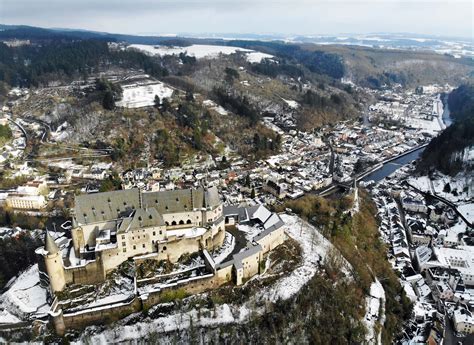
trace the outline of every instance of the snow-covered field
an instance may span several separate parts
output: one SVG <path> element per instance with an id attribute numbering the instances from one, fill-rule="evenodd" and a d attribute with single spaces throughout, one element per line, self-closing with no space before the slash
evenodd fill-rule
<path id="1" fill-rule="evenodd" d="M 273 57 L 272 55 L 264 53 L 258 52 L 252 52 L 248 53 L 246 58 L 248 62 L 253 63 L 259 63 L 263 61 L 261 60 L 268 59 L 272 59 Z"/>
<path id="2" fill-rule="evenodd" d="M 26 318 L 30 315 L 44 315 L 49 311 L 50 307 L 46 300 L 46 290 L 40 286 L 38 268 L 37 263 L 25 271 L 13 282 L 8 291 L 1 296 L 1 307 L 5 310 L 0 321 L 1 322 L 5 322 L 5 320 L 14 320 L 9 314 L 12 314 L 19 318 Z"/>
<path id="3" fill-rule="evenodd" d="M 149 45 L 133 44 L 128 47 L 130 49 L 136 49 L 147 53 L 153 55 L 163 56 L 168 55 L 178 55 L 181 53 L 185 53 L 190 56 L 194 56 L 198 59 L 207 58 L 217 58 L 220 54 L 225 55 L 229 55 L 238 52 L 242 52 L 247 53 L 246 59 L 251 63 L 257 63 L 266 58 L 273 58 L 272 55 L 254 51 L 252 50 L 236 47 L 212 45 L 193 45 L 185 47 L 177 47 L 157 46 Z"/>
<path id="4" fill-rule="evenodd" d="M 144 84 L 146 85 L 135 84 L 127 85 L 123 86 L 123 96 L 121 100 L 116 103 L 117 106 L 131 108 L 136 108 L 154 105 L 155 94 L 159 96 L 161 102 L 165 98 L 171 97 L 173 90 L 164 84 L 160 82 L 153 82 L 155 83 Z"/>
<path id="5" fill-rule="evenodd" d="M 251 52 L 251 50 L 240 48 L 228 46 L 208 45 L 193 45 L 185 47 L 178 47 L 156 46 L 151 45 L 132 44 L 128 48 L 141 50 L 150 54 L 162 56 L 167 55 L 178 55 L 181 53 L 187 53 L 187 55 L 196 57 L 197 59 L 204 58 L 213 58 L 217 57 L 221 54 L 225 55 L 229 55 L 237 52 L 238 51 L 247 52 Z"/>
<path id="6" fill-rule="evenodd" d="M 417 117 L 410 117 L 406 119 L 406 124 L 412 127 L 434 135 L 435 135 L 443 129 L 442 125 L 436 118 L 432 120 L 429 120 Z"/>

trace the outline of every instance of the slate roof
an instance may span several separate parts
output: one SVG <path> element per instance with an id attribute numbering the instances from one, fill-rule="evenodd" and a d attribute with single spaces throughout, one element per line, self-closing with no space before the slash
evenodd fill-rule
<path id="1" fill-rule="evenodd" d="M 141 192 L 137 188 L 132 189 L 83 195 L 76 196 L 75 207 L 75 220 L 78 225 L 100 222 L 122 218 L 126 212 L 129 214 L 134 210 L 142 209 L 155 209 L 160 214 L 174 213 L 192 211 L 195 209 L 210 208 L 217 207 L 220 203 L 219 193 L 215 186 L 207 189 L 191 189 L 153 192 Z"/>
<path id="2" fill-rule="evenodd" d="M 256 235 L 253 239 L 253 241 L 257 241 L 263 238 L 274 231 L 278 229 L 285 224 L 284 223 L 281 219 L 277 222 L 277 223 L 268 228 Z"/>
<path id="3" fill-rule="evenodd" d="M 76 196 L 75 201 L 75 218 L 78 225 L 106 221 L 120 218 L 122 213 L 139 208 L 140 202 L 139 189 L 129 189 L 127 190 L 122 190 L 109 192 L 80 195 Z"/>
<path id="4" fill-rule="evenodd" d="M 233 261 L 236 268 L 237 269 L 243 268 L 242 267 L 242 260 L 243 260 L 255 254 L 259 253 L 262 249 L 261 245 L 256 245 L 254 246 L 248 247 L 243 251 L 233 255 Z"/>
<path id="5" fill-rule="evenodd" d="M 54 254 L 58 252 L 59 252 L 59 248 L 52 236 L 50 235 L 48 231 L 46 231 L 45 240 L 45 249 L 48 253 L 49 254 Z"/>
<path id="6" fill-rule="evenodd" d="M 131 230 L 164 225 L 164 221 L 162 215 L 154 208 L 150 208 L 146 209 L 137 209 L 131 217 L 124 218 L 118 227 L 118 233 L 122 233 Z"/>

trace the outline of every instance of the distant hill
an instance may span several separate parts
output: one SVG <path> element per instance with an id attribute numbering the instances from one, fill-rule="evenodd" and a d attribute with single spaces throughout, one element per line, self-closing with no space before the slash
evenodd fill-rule
<path id="1" fill-rule="evenodd" d="M 195 44 L 226 45 L 252 49 L 287 59 L 290 64 L 301 64 L 313 72 L 335 78 L 344 77 L 359 85 L 375 88 L 380 88 L 387 84 L 399 83 L 410 87 L 432 83 L 449 83 L 458 85 L 474 75 L 474 60 L 467 58 L 455 58 L 450 55 L 444 55 L 433 52 L 416 50 L 382 49 L 354 45 L 340 44 L 325 45 L 321 44 L 296 42 L 288 43 L 284 41 L 272 40 L 229 40 L 209 38 L 181 37 L 140 36 L 82 30 L 66 29 L 48 29 L 19 25 L 0 25 L 0 40 L 4 40 L 16 38 L 36 41 L 53 40 L 84 40 L 89 39 L 126 42 L 132 44 L 187 46 Z"/>
<path id="2" fill-rule="evenodd" d="M 473 165 L 473 162 L 467 161 L 466 154 L 466 150 L 474 148 L 474 85 L 470 84 L 465 84 L 454 90 L 448 97 L 448 102 L 451 112 L 451 116 L 455 122 L 430 142 L 430 143 L 423 153 L 422 157 L 418 167 L 420 171 L 426 172 L 434 168 L 446 174 L 455 175 L 461 171 Z"/>

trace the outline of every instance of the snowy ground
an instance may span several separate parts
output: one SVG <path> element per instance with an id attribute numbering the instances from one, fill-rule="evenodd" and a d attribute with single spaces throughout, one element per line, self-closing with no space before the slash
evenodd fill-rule
<path id="1" fill-rule="evenodd" d="M 433 120 L 429 120 L 418 117 L 410 117 L 406 119 L 406 124 L 411 126 L 412 127 L 434 135 L 438 133 L 443 129 L 442 126 L 438 120 L 438 119 L 434 118 Z"/>
<path id="2" fill-rule="evenodd" d="M 225 234 L 225 238 L 223 244 L 223 246 L 218 250 L 213 253 L 213 258 L 215 263 L 218 264 L 222 262 L 225 258 L 231 254 L 235 247 L 235 239 L 233 235 L 227 232 Z"/>
<path id="3" fill-rule="evenodd" d="M 246 58 L 248 62 L 253 63 L 259 63 L 263 61 L 261 60 L 268 59 L 272 59 L 273 57 L 272 55 L 264 53 L 258 52 L 252 52 L 248 53 Z"/>
<path id="4" fill-rule="evenodd" d="M 203 58 L 213 58 L 217 57 L 221 54 L 225 55 L 229 55 L 237 52 L 238 51 L 247 52 L 251 52 L 251 50 L 240 48 L 227 46 L 209 45 L 193 45 L 186 47 L 176 47 L 156 46 L 150 45 L 132 44 L 128 48 L 137 49 L 149 53 L 149 54 L 162 56 L 167 55 L 178 55 L 185 52 L 190 56 L 194 56 L 198 59 Z"/>
<path id="5" fill-rule="evenodd" d="M 37 264 L 32 266 L 21 274 L 13 283 L 8 290 L 1 297 L 1 308 L 5 309 L 8 313 L 2 315 L 6 320 L 12 318 L 7 314 L 12 314 L 19 318 L 24 319 L 28 318 L 29 316 L 42 315 L 46 314 L 50 308 L 46 300 L 46 290 L 39 285 L 39 279 L 38 268 Z M 2 317 L 1 322 L 5 322 Z"/>
<path id="6" fill-rule="evenodd" d="M 382 302 L 382 311 L 385 303 L 385 293 L 383 288 L 380 282 L 377 280 L 373 282 L 370 288 L 370 295 L 366 297 L 366 310 L 365 323 L 368 331 L 366 336 L 366 340 L 368 344 L 381 344 L 381 332 L 375 335 L 375 326 L 377 321 L 381 324 L 383 324 L 385 319 L 385 314 L 379 315 L 381 309 L 380 307 Z"/>
<path id="7" fill-rule="evenodd" d="M 299 107 L 299 103 L 293 100 L 289 100 L 282 98 L 283 100 L 289 107 L 293 109 L 297 109 Z"/>
<path id="8" fill-rule="evenodd" d="M 288 235 L 299 243 L 303 252 L 303 263 L 298 267 L 289 275 L 283 278 L 268 289 L 260 291 L 256 296 L 257 300 L 268 300 L 275 302 L 279 299 L 286 300 L 294 295 L 315 275 L 319 268 L 319 264 L 331 248 L 336 248 L 313 226 L 296 216 L 292 216 L 285 214 L 279 215 L 285 223 L 285 230 Z M 349 277 L 349 263 L 344 260 L 346 264 L 345 274 Z"/>
<path id="9" fill-rule="evenodd" d="M 112 329 L 107 329 L 97 334 L 88 335 L 87 341 L 96 344 L 103 344 L 132 341 L 141 338 L 145 338 L 152 333 L 163 333 L 188 328 L 192 323 L 193 327 L 203 326 L 214 327 L 225 324 L 242 323 L 250 321 L 250 311 L 262 315 L 265 311 L 265 307 L 256 307 L 256 305 L 265 305 L 260 301 L 268 301 L 275 302 L 280 299 L 284 300 L 293 296 L 318 272 L 320 259 L 326 255 L 333 245 L 320 234 L 317 229 L 306 222 L 302 221 L 299 217 L 282 214 L 281 217 L 285 223 L 287 234 L 299 243 L 302 248 L 303 258 L 301 265 L 288 275 L 273 285 L 260 291 L 247 302 L 242 305 L 234 305 L 224 304 L 212 309 L 201 308 L 199 313 L 195 310 L 181 313 L 177 312 L 173 314 L 153 319 L 149 319 L 132 325 L 127 325 L 126 321 L 120 322 Z M 349 277 L 349 264 L 344 260 L 346 264 L 345 273 Z M 81 343 L 87 339 L 84 335 L 77 343 Z M 93 326 L 89 330 L 94 330 Z"/>
<path id="10" fill-rule="evenodd" d="M 221 115 L 228 115 L 228 111 L 224 108 L 222 106 L 218 105 L 214 102 L 211 100 L 205 100 L 204 102 L 203 100 L 203 105 L 204 105 L 215 111 Z"/>
<path id="11" fill-rule="evenodd" d="M 469 222 L 474 223 L 474 203 L 465 203 L 467 204 L 459 205 L 457 208 L 464 216 Z"/>
<path id="12" fill-rule="evenodd" d="M 123 86 L 123 96 L 121 100 L 116 103 L 117 106 L 131 108 L 136 108 L 155 105 L 154 104 L 155 95 L 158 95 L 161 101 L 165 98 L 171 97 L 173 90 L 161 82 L 152 83 L 143 85 L 136 84 L 128 85 Z"/>
<path id="13" fill-rule="evenodd" d="M 246 240 L 250 242 L 253 241 L 253 238 L 263 231 L 263 228 L 256 226 L 251 226 L 244 224 L 237 224 L 237 229 L 242 232 L 246 234 L 245 235 Z"/>
<path id="14" fill-rule="evenodd" d="M 238 47 L 211 45 L 193 45 L 186 47 L 175 47 L 157 46 L 149 45 L 133 44 L 128 47 L 130 49 L 137 49 L 153 55 L 165 56 L 166 55 L 178 55 L 181 53 L 185 53 L 190 56 L 194 56 L 198 59 L 205 58 L 217 58 L 220 54 L 229 55 L 238 52 L 245 52 L 247 61 L 251 63 L 258 63 L 265 59 L 270 59 L 274 57 L 272 55 Z"/>
<path id="15" fill-rule="evenodd" d="M 474 198 L 474 173 L 461 173 L 454 177 L 449 176 L 438 173 L 434 179 L 430 179 L 428 176 L 410 177 L 409 182 L 414 186 L 421 190 L 430 192 L 438 195 L 446 199 L 456 203 L 457 202 L 465 203 L 465 201 Z M 451 191 L 449 193 L 444 191 L 447 184 L 448 184 Z M 452 194 L 455 190 L 456 195 Z"/>

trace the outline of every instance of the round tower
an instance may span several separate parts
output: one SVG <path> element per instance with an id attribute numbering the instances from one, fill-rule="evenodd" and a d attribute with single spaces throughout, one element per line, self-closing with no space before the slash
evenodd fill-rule
<path id="1" fill-rule="evenodd" d="M 46 231 L 45 244 L 43 254 L 46 271 L 49 277 L 50 285 L 53 292 L 59 291 L 63 290 L 66 284 L 65 273 L 63 264 L 62 255 L 61 251 L 56 243 L 48 231 Z"/>

